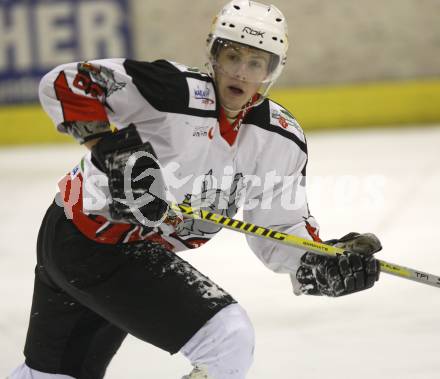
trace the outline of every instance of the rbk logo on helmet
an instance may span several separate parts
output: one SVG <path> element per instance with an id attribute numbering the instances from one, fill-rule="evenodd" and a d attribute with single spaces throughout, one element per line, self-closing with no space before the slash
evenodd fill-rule
<path id="1" fill-rule="evenodd" d="M 247 26 L 245 27 L 244 27 L 242 31 L 245 33 L 255 36 L 261 36 L 261 38 L 265 38 L 264 37 L 265 32 L 259 31 Z"/>

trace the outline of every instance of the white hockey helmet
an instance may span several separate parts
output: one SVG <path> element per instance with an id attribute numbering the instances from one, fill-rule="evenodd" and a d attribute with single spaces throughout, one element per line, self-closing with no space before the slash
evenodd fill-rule
<path id="1" fill-rule="evenodd" d="M 226 42 L 232 42 L 245 45 L 271 53 L 273 58 L 270 67 L 270 73 L 264 81 L 263 96 L 266 95 L 269 89 L 281 73 L 286 62 L 286 57 L 288 46 L 288 37 L 287 22 L 282 12 L 273 5 L 267 5 L 253 1 L 245 0 L 233 0 L 225 5 L 218 15 L 214 18 L 211 31 L 207 40 L 208 67 L 211 75 L 214 76 L 214 68 L 216 64 L 216 57 L 220 46 Z"/>

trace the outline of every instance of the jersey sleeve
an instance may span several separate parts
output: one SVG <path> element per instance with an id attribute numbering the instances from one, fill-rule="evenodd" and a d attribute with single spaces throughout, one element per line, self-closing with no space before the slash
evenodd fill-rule
<path id="1" fill-rule="evenodd" d="M 110 131 L 109 125 L 113 123 L 118 129 L 127 126 L 131 123 L 142 122 L 161 117 L 162 113 L 149 103 L 139 92 L 125 66 L 126 59 L 104 59 L 86 62 L 76 62 L 58 66 L 43 77 L 39 87 L 39 95 L 42 106 L 60 132 L 73 134 L 81 143 L 88 139 L 95 138 Z M 154 81 L 154 75 L 150 75 L 152 81 Z M 154 68 L 154 63 L 149 64 Z"/>
<path id="2" fill-rule="evenodd" d="M 262 166 L 266 166 L 262 170 L 265 174 L 260 184 L 248 187 L 246 199 L 244 203 L 244 218 L 247 222 L 311 240 L 319 240 L 319 226 L 309 211 L 306 193 L 307 144 L 303 136 L 301 140 L 295 138 L 296 142 L 285 140 L 280 143 L 268 143 L 268 149 L 265 153 L 265 159 L 258 159 Z M 272 240 L 246 235 L 247 241 L 249 246 L 261 261 L 271 270 L 278 273 L 290 273 L 293 281 L 300 262 L 300 258 L 304 254 L 303 250 L 271 241 Z"/>

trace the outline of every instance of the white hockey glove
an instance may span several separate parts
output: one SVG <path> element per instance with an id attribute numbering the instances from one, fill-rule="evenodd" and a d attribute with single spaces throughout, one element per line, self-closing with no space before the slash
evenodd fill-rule
<path id="1" fill-rule="evenodd" d="M 307 251 L 301 258 L 301 265 L 297 271 L 296 278 L 300 285 L 299 289 L 301 293 L 311 295 L 324 295 L 332 297 L 338 297 L 371 288 L 379 278 L 380 268 L 379 263 L 372 255 L 382 249 L 381 243 L 375 235 L 370 233 L 362 234 L 352 232 L 338 240 L 331 240 L 324 243 L 335 246 L 345 250 L 344 254 L 336 257 L 328 257 L 315 254 Z"/>
<path id="2" fill-rule="evenodd" d="M 130 223 L 141 224 L 148 227 L 153 227 L 160 223 L 168 211 L 168 205 L 166 201 L 166 187 L 157 162 L 157 157 L 150 143 L 143 143 L 134 125 L 129 126 L 101 139 L 92 149 L 93 162 L 107 175 L 109 188 L 112 200 L 109 206 L 112 219 Z"/>

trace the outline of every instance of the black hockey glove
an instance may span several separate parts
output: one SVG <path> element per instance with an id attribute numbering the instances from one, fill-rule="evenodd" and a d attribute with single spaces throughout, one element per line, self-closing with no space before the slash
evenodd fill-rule
<path id="1" fill-rule="evenodd" d="M 375 235 L 368 233 L 364 234 L 354 233 L 350 233 L 338 240 L 331 240 L 324 243 L 345 249 L 345 254 L 335 257 L 327 257 L 308 252 L 301 257 L 301 265 L 296 274 L 296 278 L 300 285 L 300 292 L 304 294 L 315 295 L 324 295 L 332 297 L 336 297 L 345 295 L 367 289 L 373 286 L 379 278 L 380 268 L 379 263 L 372 255 L 382 249 L 381 243 Z"/>
<path id="2" fill-rule="evenodd" d="M 112 200 L 109 206 L 112 219 L 117 221 L 142 224 L 148 227 L 153 227 L 160 223 L 168 210 L 168 205 L 166 201 L 166 187 L 158 164 L 156 155 L 150 143 L 143 143 L 133 124 L 100 140 L 92 149 L 93 162 L 107 175 L 109 188 Z"/>

